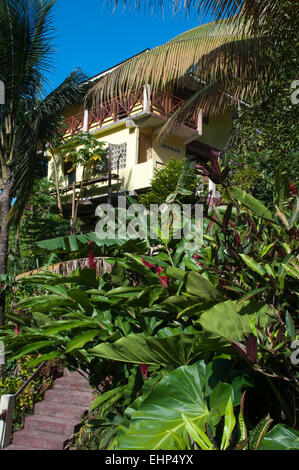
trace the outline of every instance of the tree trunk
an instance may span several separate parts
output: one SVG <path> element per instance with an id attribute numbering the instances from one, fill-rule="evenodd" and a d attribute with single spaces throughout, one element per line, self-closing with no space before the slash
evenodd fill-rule
<path id="1" fill-rule="evenodd" d="M 74 215 L 73 222 L 73 234 L 76 234 L 76 227 L 78 214 L 78 210 L 79 204 L 81 200 L 82 195 L 83 183 L 83 175 L 82 177 L 78 198 L 75 205 Z"/>
<path id="2" fill-rule="evenodd" d="M 75 209 L 75 204 L 76 198 L 75 200 L 76 187 L 76 183 L 74 180 L 73 184 L 72 201 L 72 210 L 70 224 L 71 230 L 71 234 L 75 234 L 74 231 L 74 227 Z"/>
<path id="3" fill-rule="evenodd" d="M 4 183 L 2 192 L 0 196 L 0 274 L 7 274 L 8 245 L 9 227 L 7 223 L 7 216 L 9 212 L 11 204 L 11 197 L 12 179 L 10 173 L 8 177 Z M 0 284 L 1 288 L 0 293 L 0 327 L 4 325 L 5 301 L 5 291 L 4 284 Z"/>
<path id="4" fill-rule="evenodd" d="M 63 212 L 61 200 L 59 184 L 58 176 L 58 172 L 57 163 L 55 158 L 54 151 L 51 151 L 52 158 L 53 162 L 55 178 L 56 193 L 57 199 L 57 204 L 59 212 L 60 217 L 63 218 Z"/>
<path id="5" fill-rule="evenodd" d="M 11 193 L 12 181 L 11 176 L 9 171 L 9 175 L 6 181 L 4 181 L 2 192 L 0 196 L 0 274 L 7 274 L 8 245 L 9 227 L 7 223 L 7 216 L 10 209 L 11 201 Z M 6 282 L 0 283 L 0 328 L 4 325 L 5 317 L 6 284 Z M 0 367 L 0 379 L 4 380 L 6 375 L 6 365 L 2 364 Z"/>

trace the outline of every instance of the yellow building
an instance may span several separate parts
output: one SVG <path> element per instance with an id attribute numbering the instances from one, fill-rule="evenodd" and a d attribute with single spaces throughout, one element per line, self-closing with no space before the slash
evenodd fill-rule
<path id="1" fill-rule="evenodd" d="M 176 95 L 162 91 L 153 92 L 148 84 L 138 93 L 132 93 L 121 100 L 117 98 L 102 103 L 95 109 L 85 109 L 83 104 L 76 109 L 67 110 L 65 121 L 65 130 L 62 136 L 62 145 L 69 138 L 83 132 L 88 132 L 95 136 L 99 141 L 103 141 L 110 146 L 111 152 L 112 190 L 114 195 L 125 193 L 134 194 L 144 191 L 149 188 L 153 177 L 155 168 L 160 168 L 171 159 L 184 159 L 189 157 L 206 160 L 212 155 L 217 155 L 224 149 L 232 127 L 232 115 L 228 113 L 215 117 L 203 116 L 201 112 L 188 117 L 183 124 L 173 130 L 163 143 L 157 143 L 156 137 L 165 122 L 184 102 L 192 90 L 185 89 Z M 98 175 L 84 182 L 84 196 L 82 204 L 90 207 L 86 211 L 91 213 L 100 201 L 107 195 L 108 181 L 103 175 Z M 75 173 L 68 173 L 67 168 L 59 167 L 58 172 L 59 185 L 62 189 L 63 200 L 67 206 L 70 201 L 73 185 L 79 188 L 82 177 L 82 168 L 77 168 Z M 54 161 L 50 160 L 48 168 L 48 178 L 54 180 L 55 174 Z M 94 83 L 113 70 L 116 66 L 90 79 L 89 83 Z M 59 148 L 54 151 L 59 154 Z M 211 191 L 215 190 L 211 184 Z"/>

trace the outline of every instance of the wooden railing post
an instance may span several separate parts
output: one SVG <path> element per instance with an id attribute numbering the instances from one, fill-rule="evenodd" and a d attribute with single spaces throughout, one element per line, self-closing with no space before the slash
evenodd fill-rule
<path id="1" fill-rule="evenodd" d="M 0 413 L 3 417 L 0 420 L 0 449 L 3 449 L 9 445 L 12 430 L 15 399 L 15 395 L 6 394 L 1 396 L 0 403 Z"/>
<path id="2" fill-rule="evenodd" d="M 145 84 L 143 90 L 143 111 L 149 113 L 150 113 L 151 109 L 151 88 L 149 84 Z"/>

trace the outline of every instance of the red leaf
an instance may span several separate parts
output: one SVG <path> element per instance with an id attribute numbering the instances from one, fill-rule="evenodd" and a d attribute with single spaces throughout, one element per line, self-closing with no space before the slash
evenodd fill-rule
<path id="1" fill-rule="evenodd" d="M 255 364 L 257 359 L 257 340 L 256 336 L 251 333 L 248 338 L 246 344 L 246 348 L 248 359 L 251 364 Z"/>

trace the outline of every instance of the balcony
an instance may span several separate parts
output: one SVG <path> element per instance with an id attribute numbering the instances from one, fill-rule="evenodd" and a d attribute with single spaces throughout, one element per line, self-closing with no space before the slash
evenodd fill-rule
<path id="1" fill-rule="evenodd" d="M 135 116 L 145 113 L 149 116 L 155 117 L 165 121 L 175 112 L 183 106 L 185 100 L 179 97 L 169 93 L 160 91 L 154 92 L 150 91 L 148 87 L 144 87 L 139 93 L 132 93 L 122 99 L 116 98 L 103 102 L 95 109 L 79 113 L 65 119 L 64 124 L 64 128 L 61 132 L 63 137 L 71 137 L 84 131 L 88 131 L 112 124 L 129 117 L 133 118 Z M 188 116 L 180 127 L 186 128 L 194 133 L 198 133 L 198 113 L 194 112 Z"/>

